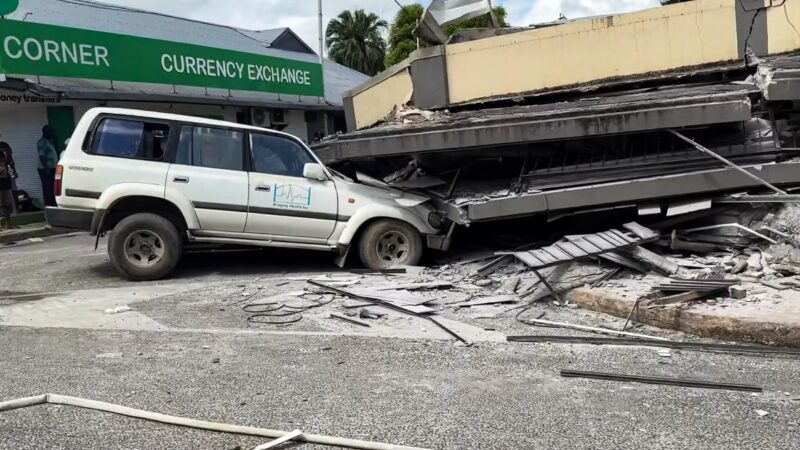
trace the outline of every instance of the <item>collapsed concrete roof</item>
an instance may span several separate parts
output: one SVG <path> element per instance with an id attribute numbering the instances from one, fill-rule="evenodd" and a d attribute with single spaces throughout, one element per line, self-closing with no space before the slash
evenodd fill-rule
<path id="1" fill-rule="evenodd" d="M 691 85 L 668 86 L 580 98 L 572 101 L 523 106 L 462 111 L 453 113 L 437 112 L 417 123 L 407 123 L 401 118 L 398 123 L 389 123 L 373 128 L 334 137 L 316 146 L 315 151 L 326 161 L 415 154 L 536 142 L 691 126 L 748 121 L 752 116 L 751 96 L 760 92 L 752 83 L 741 82 L 695 86 Z"/>
<path id="2" fill-rule="evenodd" d="M 800 23 L 800 2 L 788 1 L 780 4 L 761 0 L 695 0 L 636 12 L 592 19 L 418 50 L 408 59 L 345 94 L 345 105 L 349 130 L 369 128 L 382 121 L 396 106 L 408 103 L 422 109 L 441 109 L 495 99 L 522 97 L 601 84 L 634 82 L 667 77 L 696 70 L 724 71 L 744 67 L 755 58 L 800 50 L 800 37 L 793 24 Z"/>

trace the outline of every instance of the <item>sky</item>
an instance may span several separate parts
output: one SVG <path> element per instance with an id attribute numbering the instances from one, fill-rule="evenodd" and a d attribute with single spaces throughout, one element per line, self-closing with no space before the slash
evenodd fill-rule
<path id="1" fill-rule="evenodd" d="M 99 0 L 108 3 L 154 11 L 177 16 L 253 30 L 285 27 L 289 27 L 313 48 L 318 49 L 317 0 L 110 0 Z M 494 0 L 493 5 L 503 5 L 508 11 L 510 24 L 515 27 L 556 20 L 561 12 L 570 19 L 594 15 L 633 11 L 659 5 L 659 0 Z M 324 23 L 345 9 L 363 9 L 381 16 L 389 22 L 399 9 L 394 0 L 323 0 Z M 411 4 L 413 0 L 396 0 L 403 4 Z M 426 6 L 430 0 L 422 0 Z"/>

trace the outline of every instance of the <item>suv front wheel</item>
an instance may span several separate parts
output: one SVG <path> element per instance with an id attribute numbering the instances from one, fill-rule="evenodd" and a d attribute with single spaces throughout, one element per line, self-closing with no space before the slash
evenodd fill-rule
<path id="1" fill-rule="evenodd" d="M 374 270 L 380 270 L 404 265 L 411 266 L 416 265 L 421 258 L 423 251 L 423 243 L 422 236 L 413 226 L 397 220 L 385 219 L 373 223 L 362 233 L 359 245 L 360 259 L 365 266 Z"/>
<path id="2" fill-rule="evenodd" d="M 126 217 L 115 226 L 108 241 L 108 253 L 114 268 L 131 281 L 146 281 L 162 279 L 170 274 L 178 264 L 182 253 L 182 239 L 177 229 L 170 221 L 159 215 L 150 213 L 138 213 Z"/>

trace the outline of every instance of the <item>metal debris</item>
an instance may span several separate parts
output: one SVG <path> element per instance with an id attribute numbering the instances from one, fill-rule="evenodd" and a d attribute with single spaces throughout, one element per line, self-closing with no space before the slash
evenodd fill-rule
<path id="1" fill-rule="evenodd" d="M 596 372 L 589 372 L 569 370 L 561 370 L 561 377 L 580 378 L 586 378 L 604 380 L 633 382 L 640 383 L 679 386 L 700 388 L 726 390 L 731 390 L 753 392 L 763 392 L 763 388 L 758 386 L 726 383 L 721 382 L 655 377 L 632 375 L 613 374 Z"/>

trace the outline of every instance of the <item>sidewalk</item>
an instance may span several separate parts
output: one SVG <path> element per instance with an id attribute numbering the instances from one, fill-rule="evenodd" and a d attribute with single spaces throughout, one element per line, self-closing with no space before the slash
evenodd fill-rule
<path id="1" fill-rule="evenodd" d="M 49 227 L 45 221 L 43 212 L 35 212 L 33 213 L 25 213 L 16 215 L 12 217 L 12 226 L 18 227 L 11 230 L 0 230 L 0 245 L 6 245 L 21 242 L 26 240 L 64 234 L 72 232 L 74 230 L 58 229 Z"/>
<path id="2" fill-rule="evenodd" d="M 694 302 L 689 306 L 674 305 L 656 308 L 638 308 L 631 316 L 632 321 L 667 329 L 677 330 L 700 336 L 751 343 L 780 346 L 800 347 L 800 292 L 791 289 L 782 291 L 764 287 L 758 284 L 744 284 L 756 292 L 764 291 L 763 294 L 749 295 L 747 299 L 739 300 L 728 298 L 712 297 L 705 301 Z M 573 291 L 569 296 L 570 301 L 582 308 L 623 318 L 628 317 L 639 293 L 623 289 L 612 287 L 610 288 L 590 289 L 586 288 Z"/>

